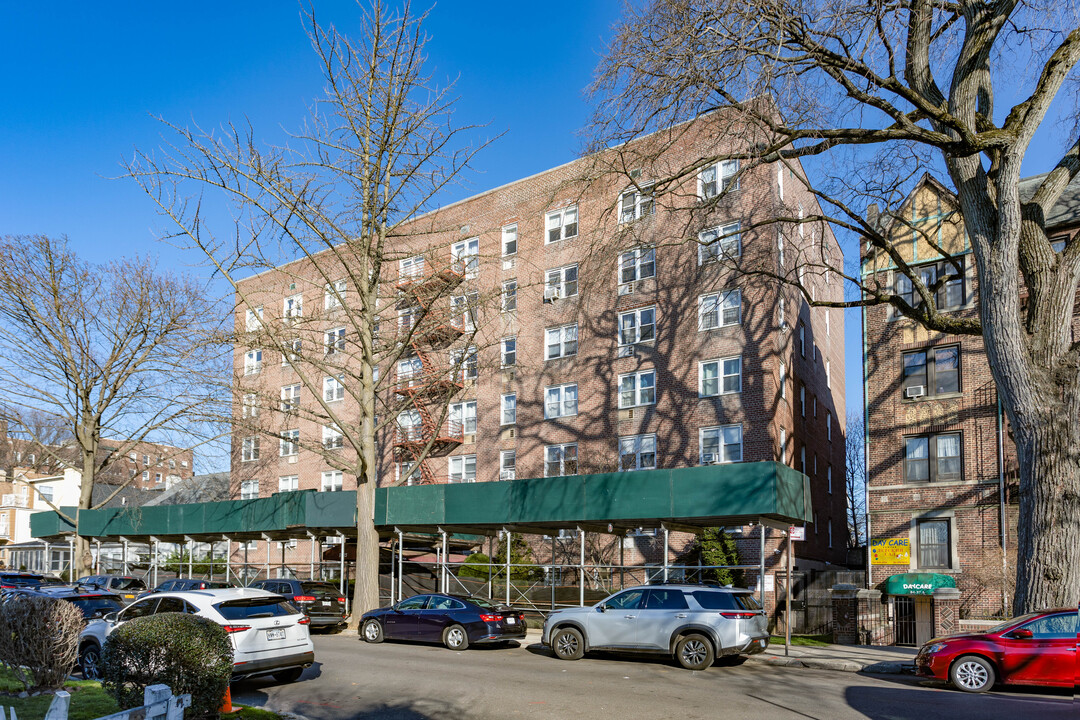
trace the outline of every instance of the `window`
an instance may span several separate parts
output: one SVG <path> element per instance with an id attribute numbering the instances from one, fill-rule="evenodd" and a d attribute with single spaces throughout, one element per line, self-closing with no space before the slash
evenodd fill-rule
<path id="1" fill-rule="evenodd" d="M 398 325 L 399 331 L 403 334 L 408 334 L 416 325 L 421 313 L 420 307 L 416 306 L 412 306 L 402 308 L 398 310 Z"/>
<path id="2" fill-rule="evenodd" d="M 257 436 L 250 436 L 242 439 L 241 446 L 241 460 L 244 462 L 258 460 L 260 452 L 260 438 Z M 143 480 L 148 480 L 148 473 L 144 473 Z"/>
<path id="3" fill-rule="evenodd" d="M 828 535 L 828 548 L 832 549 L 833 545 L 833 523 L 832 518 L 829 518 L 827 525 Z"/>
<path id="4" fill-rule="evenodd" d="M 805 385 L 801 383 L 800 388 L 800 411 L 801 417 L 805 418 L 806 414 L 805 401 Z"/>
<path id="5" fill-rule="evenodd" d="M 920 569 L 946 569 L 951 567 L 950 524 L 948 518 L 936 519 L 918 520 L 916 531 L 918 547 L 918 565 Z"/>
<path id="6" fill-rule="evenodd" d="M 340 471 L 323 471 L 322 478 L 321 488 L 323 492 L 328 492 L 341 491 L 343 488 L 343 473 Z"/>
<path id="7" fill-rule="evenodd" d="M 733 424 L 724 426 L 704 428 L 700 429 L 701 464 L 741 462 L 742 458 L 742 425 Z"/>
<path id="8" fill-rule="evenodd" d="M 303 313 L 303 298 L 302 294 L 295 294 L 284 299 L 283 304 L 283 318 L 287 320 L 302 317 Z"/>
<path id="9" fill-rule="evenodd" d="M 544 413 L 545 419 L 552 419 L 577 415 L 578 409 L 578 392 L 576 383 L 557 386 L 545 388 L 545 400 Z"/>
<path id="10" fill-rule="evenodd" d="M 325 334 L 325 351 L 327 355 L 335 354 L 344 351 L 345 347 L 345 336 L 346 328 L 342 327 L 329 330 Z"/>
<path id="11" fill-rule="evenodd" d="M 632 436 L 619 438 L 619 467 L 621 471 L 629 471 L 656 468 L 656 435 L 646 435 Z"/>
<path id="12" fill-rule="evenodd" d="M 506 368 L 516 366 L 516 337 L 504 338 L 501 342 L 501 367 Z"/>
<path id="13" fill-rule="evenodd" d="M 800 352 L 800 356 L 805 358 L 805 325 L 800 321 L 798 329 L 799 341 Z"/>
<path id="14" fill-rule="evenodd" d="M 409 485 L 418 484 L 422 481 L 422 478 L 420 466 L 409 462 L 396 463 L 397 483 Z"/>
<path id="15" fill-rule="evenodd" d="M 241 500 L 246 500 L 257 499 L 259 496 L 259 482 L 256 478 L 255 480 L 245 480 L 241 482 L 240 497 Z"/>
<path id="16" fill-rule="evenodd" d="M 516 311 L 516 304 L 517 282 L 515 278 L 502 283 L 502 312 Z"/>
<path id="17" fill-rule="evenodd" d="M 159 485 L 162 481 L 162 474 L 160 473 L 155 473 L 155 483 Z"/>
<path id="18" fill-rule="evenodd" d="M 1048 615 L 1029 622 L 1022 626 L 1025 629 L 1031 631 L 1033 639 L 1042 640 L 1073 640 L 1078 633 L 1077 618 L 1077 612 L 1070 612 L 1062 614 Z"/>
<path id="19" fill-rule="evenodd" d="M 785 260 L 784 259 L 785 255 L 784 242 L 784 232 L 783 227 L 777 226 L 777 239 L 778 261 L 779 267 L 783 269 Z"/>
<path id="20" fill-rule="evenodd" d="M 830 322 L 831 315 L 828 308 L 825 308 L 824 311 L 825 322 L 826 332 L 827 337 L 831 335 L 831 320 Z"/>
<path id="21" fill-rule="evenodd" d="M 248 393 L 243 396 L 241 405 L 242 415 L 243 418 L 254 418 L 258 416 L 258 396 L 254 393 Z M 132 454 L 132 460 L 135 460 L 135 454 Z"/>
<path id="22" fill-rule="evenodd" d="M 783 297 L 780 297 L 778 301 L 778 323 L 781 330 L 786 329 L 785 310 L 785 301 Z"/>
<path id="23" fill-rule="evenodd" d="M 278 492 L 291 492 L 299 490 L 298 476 L 296 475 L 279 477 Z"/>
<path id="24" fill-rule="evenodd" d="M 828 494 L 833 494 L 832 475 L 832 468 L 830 464 L 827 468 L 827 490 Z M 816 454 L 815 456 L 815 464 L 816 462 Z"/>
<path id="25" fill-rule="evenodd" d="M 511 425 L 516 423 L 516 393 L 509 393 L 501 395 L 501 425 Z"/>
<path id="26" fill-rule="evenodd" d="M 787 372 L 785 363 L 781 362 L 779 365 L 779 389 L 781 398 L 786 398 L 786 386 Z"/>
<path id="27" fill-rule="evenodd" d="M 452 324 L 459 329 L 470 332 L 475 330 L 475 310 L 479 302 L 479 295 L 476 291 L 460 296 L 451 296 L 451 302 Z"/>
<path id="28" fill-rule="evenodd" d="M 460 424 L 463 429 L 463 434 L 475 434 L 477 429 L 476 416 L 476 409 L 477 405 L 475 400 L 449 404 L 449 419 L 451 424 Z"/>
<path id="29" fill-rule="evenodd" d="M 322 444 L 325 449 L 341 449 L 343 446 L 343 433 L 336 426 L 323 426 L 322 431 Z"/>
<path id="30" fill-rule="evenodd" d="M 293 385 L 283 386 L 280 391 L 280 407 L 281 411 L 286 413 L 298 411 L 300 404 L 300 400 L 301 384 L 291 384 Z"/>
<path id="31" fill-rule="evenodd" d="M 299 429 L 294 430 L 287 430 L 283 432 L 279 442 L 279 455 L 283 457 L 298 455 Z"/>
<path id="32" fill-rule="evenodd" d="M 902 395 L 904 399 L 912 399 L 923 395 L 930 396 L 961 392 L 960 371 L 960 346 L 949 346 L 904 353 L 903 360 Z"/>
<path id="33" fill-rule="evenodd" d="M 619 196 L 619 223 L 625 223 L 654 214 L 655 208 L 651 187 L 629 188 Z"/>
<path id="34" fill-rule="evenodd" d="M 620 275 L 619 280 L 620 284 L 629 283 L 648 278 L 655 277 L 655 249 L 650 247 L 643 247 L 624 252 L 620 257 Z"/>
<path id="35" fill-rule="evenodd" d="M 456 265 L 460 264 L 464 272 L 465 278 L 476 278 L 479 273 L 479 237 L 475 237 L 451 245 L 451 260 Z"/>
<path id="36" fill-rule="evenodd" d="M 831 361 L 826 360 L 825 367 L 826 384 L 827 388 L 831 388 Z M 816 355 L 816 346 L 815 348 L 815 357 Z"/>
<path id="37" fill-rule="evenodd" d="M 413 256 L 415 257 L 406 258 L 399 261 L 399 275 L 401 279 L 414 278 L 420 278 L 424 276 L 425 261 L 423 256 Z"/>
<path id="38" fill-rule="evenodd" d="M 1058 236 L 1050 239 L 1051 248 L 1055 253 L 1059 253 L 1063 252 L 1068 240 L 1068 235 Z"/>
<path id="39" fill-rule="evenodd" d="M 577 443 L 548 446 L 545 449 L 545 477 L 554 477 L 577 474 Z"/>
<path id="40" fill-rule="evenodd" d="M 476 476 L 476 455 L 465 455 L 463 456 L 451 456 L 449 459 L 449 476 L 448 480 L 450 483 L 475 482 Z"/>
<path id="41" fill-rule="evenodd" d="M 246 317 L 245 327 L 248 332 L 253 332 L 261 327 L 263 315 L 263 307 L 258 307 L 256 308 L 247 310 Z"/>
<path id="42" fill-rule="evenodd" d="M 739 258 L 741 254 L 741 242 L 740 223 L 736 222 L 723 226 L 706 230 L 698 234 L 698 245 L 699 264 L 703 264 Z"/>
<path id="43" fill-rule="evenodd" d="M 739 169 L 739 161 L 735 159 L 722 161 L 708 166 L 700 171 L 698 180 L 699 188 L 699 198 L 707 200 L 716 196 L 722 191 L 738 189 L 738 181 L 735 177 Z"/>
<path id="44" fill-rule="evenodd" d="M 451 353 L 451 362 L 454 379 L 459 382 L 463 380 L 474 380 L 478 378 L 478 354 L 476 346 L 471 346 L 464 351 L 460 350 Z"/>
<path id="45" fill-rule="evenodd" d="M 577 323 L 555 328 L 548 328 L 546 332 L 545 353 L 545 360 L 572 356 L 577 354 L 578 344 L 578 328 Z"/>
<path id="46" fill-rule="evenodd" d="M 964 265 L 964 257 L 956 258 L 956 266 L 950 261 L 943 261 L 927 265 L 922 265 L 912 268 L 916 275 L 934 299 L 937 308 L 944 311 L 958 309 L 964 305 L 966 296 Z M 913 307 L 917 308 L 923 303 L 910 278 L 901 272 L 896 272 L 896 294 Z M 930 290 L 940 278 L 948 276 L 947 280 L 934 292 Z"/>
<path id="47" fill-rule="evenodd" d="M 516 254 L 517 250 L 518 234 L 518 229 L 516 224 L 502 227 L 502 256 L 510 256 Z"/>
<path id="48" fill-rule="evenodd" d="M 545 277 L 545 299 L 565 298 L 578 294 L 578 264 L 567 266 L 547 271 Z"/>
<path id="49" fill-rule="evenodd" d="M 800 450 L 800 472 L 804 475 L 806 475 L 806 449 L 804 444 Z"/>
<path id="50" fill-rule="evenodd" d="M 961 437 L 959 433 L 947 433 L 926 436 L 908 437 L 904 438 L 904 482 L 929 482 L 959 479 L 961 474 Z"/>
<path id="51" fill-rule="evenodd" d="M 725 326 L 737 325 L 741 323 L 741 292 L 738 288 L 733 290 L 705 295 L 699 297 L 699 330 L 708 330 Z"/>
<path id="52" fill-rule="evenodd" d="M 655 337 L 655 307 L 648 307 L 626 312 L 619 313 L 619 345 L 629 345 L 652 341 Z"/>
<path id="53" fill-rule="evenodd" d="M 150 478 L 150 474 L 149 471 L 143 471 L 141 477 L 142 482 L 147 483 L 148 483 Z"/>
<path id="54" fill-rule="evenodd" d="M 831 441 L 832 439 L 831 426 L 832 428 L 831 416 L 831 412 L 827 410 L 826 417 L 827 440 Z"/>
<path id="55" fill-rule="evenodd" d="M 620 375 L 618 378 L 619 388 L 618 408 L 626 408 L 656 404 L 655 370 L 645 370 L 638 372 Z"/>
<path id="56" fill-rule="evenodd" d="M 343 374 L 336 376 L 325 377 L 323 383 L 323 388 L 324 400 L 327 402 L 332 402 L 344 399 L 345 394 L 345 390 L 343 382 L 344 378 Z"/>
<path id="57" fill-rule="evenodd" d="M 706 361 L 699 363 L 699 397 L 713 397 L 722 394 L 741 393 L 741 357 L 733 357 Z"/>
<path id="58" fill-rule="evenodd" d="M 546 217 L 546 225 L 547 233 L 545 241 L 548 244 L 575 237 L 578 233 L 578 214 L 576 206 L 571 206 L 566 208 L 548 213 Z"/>
<path id="59" fill-rule="evenodd" d="M 35 485 L 42 499 L 48 502 L 52 502 L 54 497 L 54 487 L 50 485 Z"/>
<path id="60" fill-rule="evenodd" d="M 500 480 L 514 480 L 516 477 L 516 450 L 503 450 L 500 454 Z"/>
<path id="61" fill-rule="evenodd" d="M 282 367 L 286 367 L 291 363 L 295 363 L 300 356 L 302 345 L 300 338 L 295 338 L 285 342 L 282 354 Z"/>
<path id="62" fill-rule="evenodd" d="M 262 350 L 250 350 L 245 354 L 244 371 L 244 375 L 251 375 L 259 373 L 262 368 Z"/>
<path id="63" fill-rule="evenodd" d="M 342 279 L 326 285 L 324 293 L 324 310 L 330 310 L 340 308 L 343 303 L 346 291 L 346 280 Z"/>
<path id="64" fill-rule="evenodd" d="M 786 428 L 781 427 L 779 433 L 779 458 L 781 463 L 786 463 Z"/>

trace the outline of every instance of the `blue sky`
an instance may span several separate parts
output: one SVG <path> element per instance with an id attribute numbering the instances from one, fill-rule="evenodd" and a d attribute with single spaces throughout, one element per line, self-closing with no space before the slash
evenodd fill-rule
<path id="1" fill-rule="evenodd" d="M 152 114 L 180 123 L 213 126 L 225 120 L 249 119 L 264 138 L 298 125 L 323 84 L 300 21 L 300 5 L 289 0 L 207 2 L 190 0 L 180 4 L 133 2 L 87 3 L 64 2 L 7 4 L 0 35 L 0 233 L 66 234 L 81 255 L 102 261 L 137 253 L 157 254 L 165 265 L 179 268 L 198 260 L 156 240 L 168 226 L 133 182 L 121 179 L 120 161 L 137 147 L 146 150 L 159 146 L 161 128 Z M 432 36 L 429 67 L 436 77 L 459 77 L 459 123 L 490 123 L 491 132 L 507 134 L 478 157 L 472 192 L 496 186 L 568 161 L 578 154 L 589 109 L 583 93 L 621 7 L 615 0 L 545 3 L 542 13 L 526 3 L 445 1 L 434 8 L 426 28 Z M 849 407 L 861 408 L 861 349 L 858 312 L 847 312 L 847 396 Z M 356 11 L 351 0 L 319 0 L 320 20 L 347 23 Z M 1043 172 L 1051 162 L 1050 151 L 1038 146 L 1024 167 L 1027 173 Z M 1048 134 L 1063 134 L 1060 125 Z"/>

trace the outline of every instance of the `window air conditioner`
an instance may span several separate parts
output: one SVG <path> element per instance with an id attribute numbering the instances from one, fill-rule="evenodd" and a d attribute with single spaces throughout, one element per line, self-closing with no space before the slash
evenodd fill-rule
<path id="1" fill-rule="evenodd" d="M 619 285 L 618 292 L 619 296 L 624 295 L 633 294 L 635 291 L 635 283 L 630 282 Z"/>
<path id="2" fill-rule="evenodd" d="M 717 463 L 717 458 L 716 454 L 712 453 L 702 453 L 702 465 L 711 465 Z"/>
<path id="3" fill-rule="evenodd" d="M 554 300 L 559 298 L 559 291 L 558 287 L 554 286 L 547 286 L 544 290 L 544 302 L 553 302 Z"/>
<path id="4" fill-rule="evenodd" d="M 915 398 L 923 396 L 926 394 L 924 386 L 909 386 L 905 391 L 905 398 Z"/>
<path id="5" fill-rule="evenodd" d="M 619 347 L 618 357 L 634 357 L 636 354 L 636 345 L 625 345 Z"/>
<path id="6" fill-rule="evenodd" d="M 515 479 L 516 473 L 515 469 L 504 469 L 500 471 L 500 480 L 507 481 Z"/>

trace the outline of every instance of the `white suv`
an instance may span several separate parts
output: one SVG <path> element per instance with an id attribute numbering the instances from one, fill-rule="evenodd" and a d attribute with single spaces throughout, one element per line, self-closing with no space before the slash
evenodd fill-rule
<path id="1" fill-rule="evenodd" d="M 116 627 L 131 619 L 159 613 L 183 612 L 202 616 L 220 624 L 229 634 L 234 650 L 233 680 L 255 675 L 272 674 L 280 682 L 294 682 L 314 661 L 314 650 L 309 631 L 310 620 L 279 595 L 252 588 L 229 588 L 192 591 L 156 593 L 133 603 L 124 609 L 87 625 L 80 638 L 79 664 L 84 676 L 89 679 L 98 677 L 101 652 L 107 637 Z"/>

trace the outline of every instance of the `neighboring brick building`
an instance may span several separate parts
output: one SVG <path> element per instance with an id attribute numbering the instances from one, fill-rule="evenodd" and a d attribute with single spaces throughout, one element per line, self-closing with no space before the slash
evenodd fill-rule
<path id="1" fill-rule="evenodd" d="M 960 590 L 963 616 L 976 618 L 1011 612 L 1011 589 L 1015 572 L 1017 473 L 1015 452 L 987 362 L 982 337 L 951 336 L 929 331 L 882 305 L 864 310 L 864 340 L 870 536 L 873 541 L 899 540 L 910 556 L 880 554 L 872 570 L 871 586 L 878 586 L 894 574 L 925 571 L 953 576 Z M 978 316 L 975 267 L 954 194 L 927 174 L 896 211 L 878 218 L 879 227 L 892 237 L 905 260 L 927 274 L 943 272 L 944 262 L 931 241 L 959 260 L 964 278 L 949 283 L 937 296 L 938 307 L 961 316 Z M 1073 181 L 1047 219 L 1048 234 L 1058 251 L 1079 225 L 1080 182 Z M 864 252 L 864 278 L 876 273 L 884 284 L 898 292 L 911 292 L 909 282 L 894 273 L 885 258 Z M 1042 176 L 1021 181 L 1021 197 L 1030 197 Z"/>
<path id="2" fill-rule="evenodd" d="M 816 212 L 815 200 L 790 171 L 767 165 L 739 174 L 736 188 L 716 207 L 703 208 L 700 197 L 733 180 L 737 165 L 716 164 L 654 198 L 646 193 L 651 180 L 677 167 L 697 166 L 717 143 L 710 120 L 679 128 L 663 155 L 633 174 L 638 189 L 606 179 L 586 185 L 578 181 L 591 158 L 575 161 L 449 205 L 415 222 L 455 230 L 404 238 L 397 247 L 402 259 L 386 270 L 380 341 L 393 342 L 394 330 L 410 327 L 409 307 L 437 275 L 447 272 L 448 296 L 431 301 L 444 304 L 446 323 L 420 339 L 415 362 L 380 368 L 382 400 L 408 427 L 380 434 L 380 483 L 480 481 L 724 462 L 782 460 L 810 477 L 815 519 L 797 553 L 800 570 L 843 562 L 846 556 L 844 326 L 842 309 L 810 308 L 798 294 L 760 276 L 735 277 L 734 264 L 800 276 L 815 296 L 842 299 L 841 279 L 803 268 L 809 258 L 839 260 L 840 249 L 828 230 L 802 223 L 780 229 L 771 218 Z M 298 261 L 241 281 L 236 324 L 240 332 L 260 322 L 292 322 L 332 352 L 352 341 L 332 333 L 341 325 L 329 287 L 337 278 L 307 261 Z M 234 438 L 233 496 L 254 497 L 292 489 L 353 489 L 356 480 L 335 475 L 319 454 L 278 439 Z M 427 417 L 413 414 L 408 379 L 448 365 L 455 352 L 471 356 L 462 337 L 475 325 L 475 356 L 450 383 L 452 424 L 441 426 L 440 452 L 418 469 L 404 462 L 413 439 L 426 440 Z M 282 404 L 313 402 L 292 368 L 271 350 L 237 347 L 234 365 L 249 398 L 282 398 Z M 316 420 L 277 420 L 304 439 L 327 437 Z M 627 562 L 657 561 L 655 544 L 645 535 L 626 555 Z M 747 230 L 718 244 L 709 232 L 734 233 L 737 222 Z M 288 558 L 305 565 L 310 551 L 298 546 Z M 746 540 L 746 562 L 757 558 L 756 540 Z M 464 317 L 474 297 L 478 310 L 472 319 Z M 773 564 L 779 543 L 771 540 L 768 553 Z M 324 392 L 335 393 L 334 381 L 327 377 Z M 237 420 L 251 412 L 238 402 Z M 687 542 L 673 537 L 673 554 Z"/>

